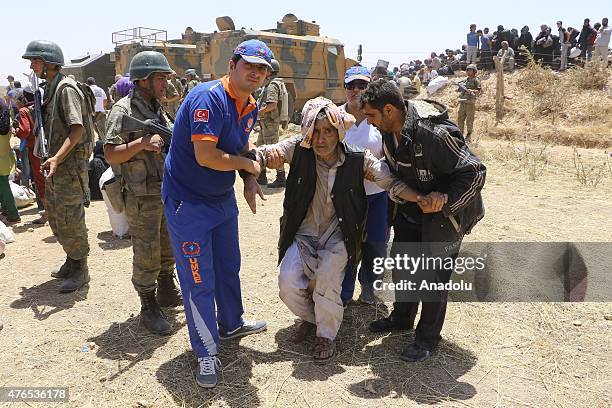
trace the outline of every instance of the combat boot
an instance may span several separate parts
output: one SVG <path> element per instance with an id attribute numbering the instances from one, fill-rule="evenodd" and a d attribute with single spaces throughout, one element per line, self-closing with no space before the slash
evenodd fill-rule
<path id="1" fill-rule="evenodd" d="M 273 188 L 284 188 L 286 184 L 286 179 L 284 170 L 283 172 L 279 171 L 278 173 L 277 171 L 277 176 L 276 180 L 272 183 L 268 185 L 268 187 Z"/>
<path id="2" fill-rule="evenodd" d="M 47 223 L 48 221 L 48 215 L 46 211 L 44 210 L 40 212 L 40 217 L 32 221 L 32 224 L 39 225 L 43 225 Z"/>
<path id="3" fill-rule="evenodd" d="M 141 322 L 145 327 L 146 329 L 155 334 L 165 335 L 170 334 L 172 330 L 172 326 L 168 321 L 161 309 L 157 301 L 156 296 L 154 291 L 150 291 L 145 293 L 139 293 L 142 307 L 141 308 L 140 318 Z"/>
<path id="4" fill-rule="evenodd" d="M 174 273 L 167 275 L 160 275 L 157 282 L 158 283 L 156 295 L 157 301 L 160 307 L 176 307 L 182 305 L 182 300 L 181 293 L 179 289 L 175 284 Z"/>
<path id="5" fill-rule="evenodd" d="M 79 260 L 71 260 L 72 268 L 70 275 L 65 278 L 60 287 L 60 293 L 67 293 L 72 292 L 82 287 L 90 281 L 87 262 L 87 257 Z"/>
<path id="6" fill-rule="evenodd" d="M 63 265 L 57 270 L 52 272 L 51 275 L 54 278 L 64 279 L 66 278 L 71 274 L 74 267 L 74 260 L 73 260 L 67 256 L 65 261 Z"/>
<path id="7" fill-rule="evenodd" d="M 259 185 L 266 186 L 268 183 L 266 172 L 266 168 L 262 169 L 258 177 L 257 176 L 257 181 Z"/>

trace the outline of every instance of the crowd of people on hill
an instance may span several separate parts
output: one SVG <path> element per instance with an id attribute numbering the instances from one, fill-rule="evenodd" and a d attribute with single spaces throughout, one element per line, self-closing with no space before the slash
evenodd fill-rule
<path id="1" fill-rule="evenodd" d="M 377 66 L 372 70 L 382 72 L 395 78 L 408 77 L 413 80 L 416 75 L 420 83 L 425 84 L 439 75 L 453 75 L 456 71 L 463 70 L 470 64 L 476 64 L 479 69 L 489 70 L 494 68 L 493 57 L 506 57 L 505 69 L 512 70 L 516 66 L 525 66 L 528 61 L 528 54 L 532 55 L 534 60 L 554 69 L 562 71 L 572 64 L 582 65 L 587 61 L 595 59 L 608 63 L 610 59 L 609 50 L 612 28 L 608 24 L 608 18 L 602 18 L 601 22 L 597 22 L 592 25 L 590 18 L 585 18 L 581 27 L 566 26 L 562 21 L 557 21 L 555 28 L 544 23 L 539 27 L 539 32 L 534 36 L 528 26 L 522 27 L 520 31 L 515 28 L 507 29 L 502 25 L 498 25 L 496 31 L 491 32 L 489 28 L 478 29 L 477 24 L 471 24 L 464 43 L 460 49 L 447 49 L 443 52 L 431 51 L 429 58 L 412 60 L 394 68 L 392 72 L 387 73 L 383 67 Z"/>

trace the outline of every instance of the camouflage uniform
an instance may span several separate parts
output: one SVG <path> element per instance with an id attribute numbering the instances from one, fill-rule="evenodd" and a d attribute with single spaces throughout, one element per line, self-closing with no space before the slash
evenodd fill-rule
<path id="1" fill-rule="evenodd" d="M 168 84 L 166 90 L 166 98 L 173 98 L 177 96 L 180 98 L 180 94 L 174 85 L 171 80 L 168 80 Z M 171 102 L 164 102 L 164 109 L 174 117 L 178 109 L 179 104 L 178 100 Z"/>
<path id="2" fill-rule="evenodd" d="M 109 89 L 109 93 L 111 100 L 111 104 L 113 104 L 117 102 L 121 97 L 118 92 L 117 87 L 115 82 Z"/>
<path id="3" fill-rule="evenodd" d="M 261 97 L 262 104 L 264 108 L 268 103 L 277 103 L 277 108 L 274 110 L 266 113 L 260 117 L 261 131 L 258 136 L 257 143 L 258 146 L 278 143 L 279 139 L 281 94 L 281 90 L 279 82 L 283 80 L 275 78 L 263 89 Z"/>
<path id="4" fill-rule="evenodd" d="M 179 78 L 175 77 L 169 80 L 175 88 L 179 94 L 179 95 L 182 100 L 183 94 L 183 86 Z"/>
<path id="5" fill-rule="evenodd" d="M 161 184 L 163 173 L 164 155 L 143 150 L 127 161 L 120 165 L 121 180 L 124 193 L 126 211 L 133 247 L 133 267 L 132 282 L 138 294 L 156 291 L 158 278 L 167 275 L 173 276 L 174 260 L 161 201 Z M 106 144 L 125 144 L 146 135 L 139 132 L 122 133 L 120 115 L 127 114 L 141 120 L 152 119 L 170 127 L 171 121 L 156 100 L 151 106 L 139 94 L 135 88 L 128 95 L 117 102 L 111 110 L 107 121 Z"/>
<path id="6" fill-rule="evenodd" d="M 87 258 L 89 250 L 84 206 L 88 205 L 89 197 L 87 162 L 89 158 L 83 144 L 77 144 L 58 166 L 53 176 L 45 180 L 45 190 L 47 205 L 48 220 L 52 231 L 68 257 L 74 260 L 81 260 Z M 82 115 L 85 110 L 83 94 L 69 86 L 64 87 L 59 95 L 55 95 L 59 82 L 66 77 L 59 73 L 47 87 L 43 104 L 43 116 L 44 130 L 48 140 L 48 152 L 49 158 L 55 156 L 69 135 L 71 125 L 83 125 L 83 119 Z"/>
<path id="7" fill-rule="evenodd" d="M 267 86 L 265 86 L 260 97 L 262 107 L 265 107 L 269 103 L 277 103 L 277 107 L 272 111 L 266 113 L 260 117 L 260 131 L 256 142 L 257 146 L 268 145 L 274 144 L 279 142 L 280 117 L 281 99 L 281 83 L 282 79 L 278 78 L 274 78 Z M 277 177 L 284 177 L 284 169 L 277 169 Z M 261 173 L 265 174 L 265 171 Z"/>
<path id="8" fill-rule="evenodd" d="M 200 83 L 198 80 L 194 79 L 188 81 L 185 87 L 185 96 L 195 87 Z"/>
<path id="9" fill-rule="evenodd" d="M 477 95 L 472 95 L 462 90 L 459 99 L 458 122 L 458 126 L 463 134 L 464 132 L 464 127 L 467 127 L 467 132 L 466 137 L 470 137 L 472 133 L 475 113 L 476 101 Z M 476 77 L 472 78 L 468 78 L 465 80 L 464 87 L 470 90 L 477 90 L 481 88 L 480 80 Z"/>

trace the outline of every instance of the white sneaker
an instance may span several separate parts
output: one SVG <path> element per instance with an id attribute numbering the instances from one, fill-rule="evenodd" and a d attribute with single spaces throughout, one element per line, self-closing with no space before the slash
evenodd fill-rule
<path id="1" fill-rule="evenodd" d="M 199 367 L 198 371 L 195 376 L 197 384 L 201 387 L 206 388 L 212 388 L 216 386 L 217 382 L 217 370 L 221 369 L 221 363 L 219 359 L 215 356 L 204 357 L 198 358 Z"/>
<path id="2" fill-rule="evenodd" d="M 267 329 L 267 325 L 265 321 L 251 321 L 245 320 L 242 325 L 238 328 L 230 332 L 225 332 L 219 331 L 220 340 L 228 340 L 237 338 L 253 334 L 259 333 Z"/>

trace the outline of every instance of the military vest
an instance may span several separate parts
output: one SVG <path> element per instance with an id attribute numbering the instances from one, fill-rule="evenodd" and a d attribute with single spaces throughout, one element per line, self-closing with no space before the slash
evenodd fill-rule
<path id="1" fill-rule="evenodd" d="M 112 166 L 115 173 L 121 175 L 122 189 L 127 189 L 136 196 L 161 195 L 161 183 L 163 178 L 165 153 L 158 154 L 150 151 L 143 150 L 136 154 L 129 160 L 119 165 L 120 169 L 115 165 Z M 161 107 L 157 101 L 154 102 L 154 108 L 157 112 L 152 111 L 145 101 L 132 90 L 127 96 L 119 100 L 113 107 L 113 109 L 120 109 L 123 113 L 138 119 L 143 120 L 151 119 L 157 121 L 164 126 L 171 127 L 171 121 L 167 114 Z M 128 132 L 125 139 L 129 143 L 141 137 L 149 135 L 142 131 Z"/>

